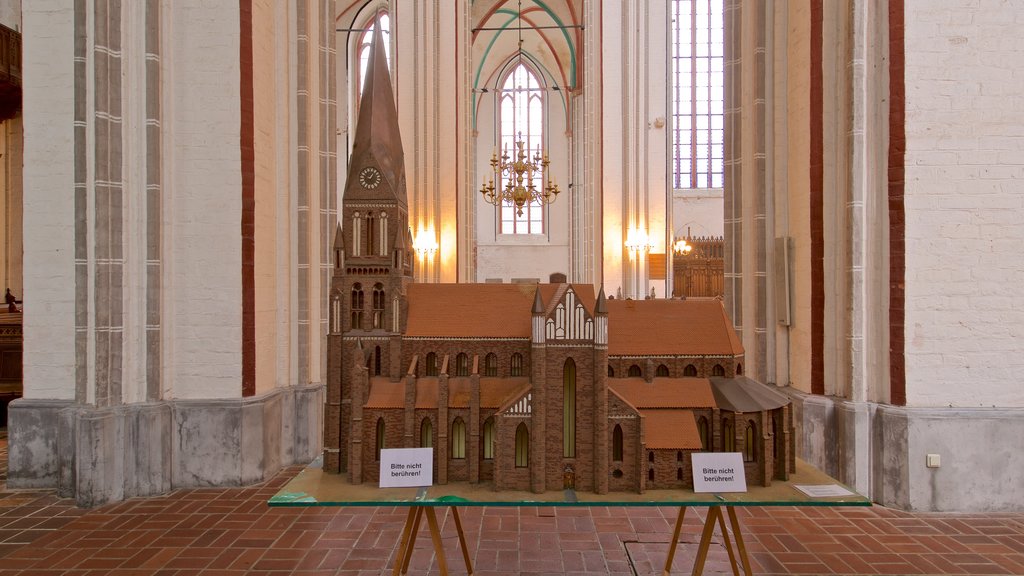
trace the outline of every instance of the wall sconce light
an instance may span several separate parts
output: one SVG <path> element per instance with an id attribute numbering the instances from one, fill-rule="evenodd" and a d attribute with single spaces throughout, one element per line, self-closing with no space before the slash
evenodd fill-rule
<path id="1" fill-rule="evenodd" d="M 432 256 L 438 251 L 438 245 L 435 236 L 432 232 L 425 230 L 420 230 L 417 234 L 413 242 L 413 248 L 420 257 L 428 256 Z"/>
<path id="2" fill-rule="evenodd" d="M 653 247 L 645 230 L 634 228 L 630 228 L 627 235 L 625 246 L 629 250 L 631 258 L 640 252 L 647 252 Z"/>

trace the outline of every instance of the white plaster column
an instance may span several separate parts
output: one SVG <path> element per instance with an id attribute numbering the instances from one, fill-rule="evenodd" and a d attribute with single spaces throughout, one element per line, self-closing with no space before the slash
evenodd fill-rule
<path id="1" fill-rule="evenodd" d="M 64 9 L 67 3 L 62 0 L 43 0 L 27 3 L 23 10 L 23 45 L 24 180 L 24 305 L 33 309 L 24 326 L 24 397 L 38 399 L 75 399 L 76 329 L 75 202 L 67 200 L 75 193 L 75 118 L 74 114 L 76 75 L 75 62 L 75 12 Z"/>
<path id="2" fill-rule="evenodd" d="M 667 79 L 663 73 L 670 55 L 667 25 L 668 3 L 626 3 L 602 3 L 602 109 L 603 224 L 604 282 L 609 294 L 621 292 L 623 297 L 641 299 L 648 296 L 653 285 L 649 277 L 648 252 L 643 250 L 631 255 L 624 245 L 630 237 L 648 241 L 649 252 L 665 254 L 671 232 L 667 211 L 670 189 L 666 171 L 656 168 L 666 164 L 668 151 L 664 120 L 667 116 Z M 665 282 L 656 282 L 658 296 L 664 296 Z"/>

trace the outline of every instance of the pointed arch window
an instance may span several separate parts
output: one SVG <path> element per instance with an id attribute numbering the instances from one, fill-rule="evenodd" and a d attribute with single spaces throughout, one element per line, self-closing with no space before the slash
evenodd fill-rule
<path id="1" fill-rule="evenodd" d="M 465 459 L 466 443 L 466 428 L 464 420 L 460 417 L 457 417 L 452 424 L 451 454 L 453 459 Z"/>
<path id="2" fill-rule="evenodd" d="M 671 68 L 673 187 L 677 189 L 723 188 L 724 181 L 724 2 L 720 0 L 673 0 L 671 4 L 672 29 Z"/>
<path id="3" fill-rule="evenodd" d="M 522 376 L 523 369 L 522 362 L 523 359 L 521 353 L 513 353 L 511 357 L 511 362 L 510 377 L 517 377 Z"/>
<path id="4" fill-rule="evenodd" d="M 516 451 L 515 454 L 515 466 L 518 468 L 525 468 L 529 466 L 529 432 L 525 423 L 520 423 L 516 429 L 515 444 Z"/>
<path id="5" fill-rule="evenodd" d="M 379 418 L 376 424 L 376 439 L 375 460 L 379 461 L 381 452 L 385 447 L 385 423 L 383 418 Z"/>
<path id="6" fill-rule="evenodd" d="M 684 377 L 697 377 L 697 367 L 692 364 L 688 364 L 684 369 Z"/>
<path id="7" fill-rule="evenodd" d="M 369 57 L 372 44 L 375 24 L 379 21 L 381 31 L 384 35 L 383 44 L 388 67 L 390 70 L 390 43 L 388 39 L 390 31 L 390 18 L 388 13 L 384 11 L 380 11 L 370 20 L 363 27 L 366 31 L 360 36 L 356 52 L 358 55 L 358 67 L 359 79 L 358 86 L 359 94 L 361 95 L 369 62 Z M 356 101 L 360 100 L 357 95 Z"/>
<path id="8" fill-rule="evenodd" d="M 697 422 L 697 426 L 703 452 L 709 450 L 709 423 L 707 417 L 701 416 Z"/>
<path id="9" fill-rule="evenodd" d="M 433 435 L 432 430 L 432 421 L 428 418 L 424 418 L 421 424 L 420 431 L 420 447 L 427 448 L 432 448 L 432 439 Z"/>
<path id="10" fill-rule="evenodd" d="M 489 377 L 497 377 L 497 356 L 493 353 L 488 353 L 485 358 L 485 370 L 484 376 Z"/>
<path id="11" fill-rule="evenodd" d="M 360 283 L 355 283 L 352 288 L 350 305 L 351 311 L 351 325 L 352 329 L 362 329 L 362 320 L 364 300 L 362 287 Z"/>
<path id="12" fill-rule="evenodd" d="M 386 301 L 384 287 L 382 283 L 376 283 L 373 288 L 372 299 L 373 308 L 372 325 L 374 329 L 383 328 L 383 317 Z"/>
<path id="13" fill-rule="evenodd" d="M 435 352 L 429 352 L 425 358 L 425 375 L 428 376 L 434 377 L 438 376 L 439 368 L 438 369 L 437 356 Z"/>
<path id="14" fill-rule="evenodd" d="M 378 253 L 382 256 L 388 256 L 388 247 L 387 240 L 389 232 L 388 227 L 388 213 L 382 211 L 380 214 L 379 231 L 380 235 L 379 242 L 380 249 Z"/>
<path id="15" fill-rule="evenodd" d="M 720 377 L 725 376 L 725 371 L 723 366 L 717 363 L 712 370 L 712 376 Z"/>
<path id="16" fill-rule="evenodd" d="M 667 366 L 661 363 L 656 370 L 656 377 L 669 377 L 669 370 Z"/>
<path id="17" fill-rule="evenodd" d="M 545 118 L 544 92 L 536 74 L 520 60 L 504 80 L 500 93 L 499 108 L 499 119 L 500 149 L 513 156 L 517 141 L 522 140 L 527 151 L 537 151 L 543 147 Z M 500 208 L 500 230 L 502 234 L 544 234 L 544 207 L 538 202 L 532 202 L 523 206 L 521 215 L 517 214 L 516 206 L 503 204 Z M 543 174 L 539 172 L 535 174 L 533 185 L 539 189 L 543 188 Z M 504 178 L 500 186 L 507 184 Z"/>
<path id="18" fill-rule="evenodd" d="M 749 462 L 757 462 L 757 449 L 756 426 L 753 421 L 749 421 L 747 424 L 744 435 L 744 461 Z"/>
<path id="19" fill-rule="evenodd" d="M 469 375 L 468 361 L 468 357 L 466 353 L 459 353 L 456 357 L 455 376 L 465 377 Z"/>
<path id="20" fill-rule="evenodd" d="M 621 462 L 623 459 L 623 432 L 621 426 L 617 424 L 613 430 L 612 449 L 612 458 L 614 462 Z"/>
<path id="21" fill-rule="evenodd" d="M 638 365 L 634 364 L 629 367 L 628 372 L 628 377 L 639 377 L 643 375 L 641 369 Z"/>
<path id="22" fill-rule="evenodd" d="M 568 358 L 565 362 L 563 369 L 563 458 L 575 458 L 576 454 L 576 366 L 572 358 Z"/>
<path id="23" fill-rule="evenodd" d="M 492 460 L 494 457 L 495 431 L 495 425 L 493 416 L 484 421 L 483 430 L 483 444 L 482 442 L 483 456 L 483 460 Z"/>
<path id="24" fill-rule="evenodd" d="M 729 419 L 724 419 L 722 425 L 722 432 L 723 452 L 735 452 L 736 444 L 735 427 L 733 421 Z"/>
<path id="25" fill-rule="evenodd" d="M 376 224 L 376 218 L 372 212 L 367 214 L 366 219 L 366 253 L 371 256 L 374 255 L 375 248 Z"/>

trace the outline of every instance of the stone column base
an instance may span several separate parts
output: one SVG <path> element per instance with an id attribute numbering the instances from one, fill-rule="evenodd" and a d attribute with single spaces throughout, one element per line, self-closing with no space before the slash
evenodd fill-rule
<path id="1" fill-rule="evenodd" d="M 56 488 L 62 497 L 74 497 L 79 506 L 88 507 L 132 497 L 162 494 L 173 489 L 208 486 L 243 486 L 268 479 L 285 466 L 308 462 L 319 455 L 323 428 L 323 385 L 285 388 L 252 398 L 213 400 L 174 400 L 101 408 L 59 400 L 18 399 L 9 406 L 9 465 L 7 487 L 12 488 Z"/>
<path id="2" fill-rule="evenodd" d="M 782 388 L 793 400 L 798 431 L 797 455 L 882 505 L 913 511 L 1024 512 L 1024 451 L 1020 451 L 1018 439 L 1024 438 L 1024 408 L 918 408 L 851 402 L 841 398 L 811 395 L 789 388 Z M 929 468 L 926 464 L 927 454 L 938 454 L 941 461 L 939 467 Z"/>

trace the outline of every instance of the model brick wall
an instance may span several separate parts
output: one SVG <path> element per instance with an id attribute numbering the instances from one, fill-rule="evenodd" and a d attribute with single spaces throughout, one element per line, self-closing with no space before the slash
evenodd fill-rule
<path id="1" fill-rule="evenodd" d="M 668 377 L 677 378 L 686 377 L 686 367 L 692 365 L 696 371 L 695 377 L 706 378 L 714 375 L 714 366 L 721 365 L 724 377 L 734 377 L 742 373 L 743 355 L 739 356 L 710 356 L 646 357 L 612 356 L 608 357 L 608 365 L 613 371 L 614 377 L 628 377 L 632 366 L 637 366 L 640 370 L 640 376 L 649 380 L 656 376 L 658 367 L 664 365 L 668 370 Z"/>
<path id="2" fill-rule="evenodd" d="M 693 486 L 691 454 L 696 451 L 688 450 L 657 449 L 659 450 L 645 450 L 644 473 L 647 474 L 646 489 L 673 489 L 692 488 Z M 653 470 L 653 480 L 650 474 Z"/>
<path id="3" fill-rule="evenodd" d="M 409 367 L 413 357 L 417 357 L 418 376 L 426 376 L 425 359 L 430 352 L 437 354 L 437 366 L 441 366 L 446 355 L 449 359 L 449 373 L 454 376 L 456 356 L 461 352 L 468 355 L 468 364 L 471 368 L 474 362 L 474 357 L 478 358 L 480 375 L 484 376 L 484 362 L 488 353 L 494 353 L 497 360 L 497 377 L 511 377 L 511 358 L 516 352 L 522 356 L 522 367 L 521 376 L 529 376 L 531 364 L 530 343 L 529 339 L 513 340 L 487 339 L 471 340 L 456 340 L 443 338 L 433 339 L 416 339 L 403 340 L 403 359 L 402 366 Z"/>

